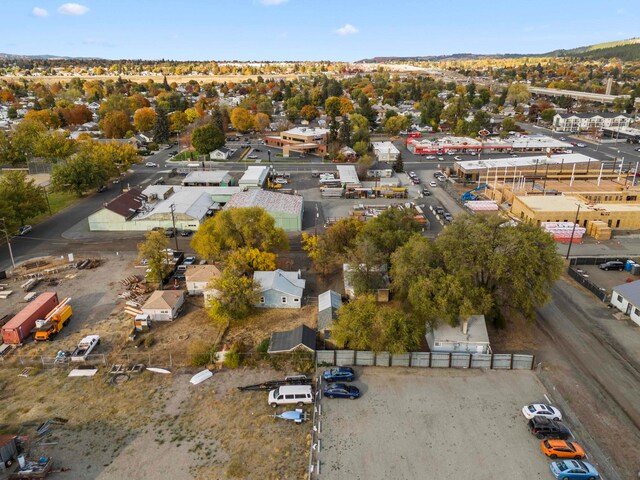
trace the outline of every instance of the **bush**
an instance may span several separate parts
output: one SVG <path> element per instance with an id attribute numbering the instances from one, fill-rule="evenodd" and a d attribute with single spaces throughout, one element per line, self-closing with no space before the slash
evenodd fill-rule
<path id="1" fill-rule="evenodd" d="M 268 351 L 270 340 L 269 338 L 266 338 L 262 341 L 261 341 L 257 348 L 257 351 L 260 355 L 260 359 L 264 359 L 268 358 Z"/>
<path id="2" fill-rule="evenodd" d="M 157 151 L 159 148 L 158 144 L 154 142 L 152 142 L 147 145 L 147 150 L 152 151 Z"/>
<path id="3" fill-rule="evenodd" d="M 146 336 L 148 337 L 145 337 L 143 344 L 145 348 L 149 348 L 155 344 L 155 340 L 154 337 L 150 336 Z"/>
<path id="4" fill-rule="evenodd" d="M 217 357 L 216 354 L 216 346 L 212 344 L 210 345 L 203 341 L 194 341 L 188 348 L 188 352 L 191 357 L 191 365 L 195 367 L 205 366 L 215 362 Z"/>
<path id="5" fill-rule="evenodd" d="M 224 359 L 224 366 L 227 368 L 233 369 L 237 368 L 241 365 L 242 361 L 242 357 L 240 349 L 238 345 L 234 344 L 225 354 Z"/>

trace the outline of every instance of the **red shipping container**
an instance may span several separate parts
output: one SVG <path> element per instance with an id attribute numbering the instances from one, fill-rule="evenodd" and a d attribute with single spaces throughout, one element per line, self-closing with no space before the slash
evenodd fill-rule
<path id="1" fill-rule="evenodd" d="M 2 338 L 5 344 L 20 344 L 27 337 L 34 328 L 38 319 L 44 319 L 47 314 L 59 303 L 56 292 L 44 292 L 37 297 L 2 327 Z"/>

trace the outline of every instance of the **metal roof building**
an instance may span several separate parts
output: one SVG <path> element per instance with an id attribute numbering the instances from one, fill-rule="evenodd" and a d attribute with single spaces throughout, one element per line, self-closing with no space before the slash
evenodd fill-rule
<path id="1" fill-rule="evenodd" d="M 315 351 L 316 337 L 316 331 L 313 329 L 303 324 L 292 330 L 281 332 L 273 332 L 269 344 L 268 353 L 282 353 L 289 352 L 300 349 L 311 351 Z"/>
<path id="2" fill-rule="evenodd" d="M 253 166 L 248 166 L 246 171 L 241 178 L 237 184 L 242 187 L 253 188 L 261 188 L 265 185 L 268 175 L 270 169 L 266 166 L 262 166 L 251 165 Z"/>
<path id="3" fill-rule="evenodd" d="M 302 230 L 302 220 L 304 208 L 303 196 L 285 194 L 257 189 L 250 189 L 248 190 L 234 194 L 224 208 L 260 207 L 267 211 L 275 220 L 276 227 L 282 228 L 286 231 L 298 231 Z"/>

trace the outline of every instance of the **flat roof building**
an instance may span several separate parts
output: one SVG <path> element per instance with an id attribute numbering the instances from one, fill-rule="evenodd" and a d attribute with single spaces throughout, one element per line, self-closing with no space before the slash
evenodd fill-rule
<path id="1" fill-rule="evenodd" d="M 297 127 L 281 132 L 279 136 L 267 136 L 264 140 L 266 145 L 283 149 L 283 157 L 289 157 L 291 152 L 297 152 L 303 154 L 308 153 L 322 156 L 326 154 L 329 130 L 325 128 L 311 127 Z"/>
<path id="2" fill-rule="evenodd" d="M 337 165 L 336 167 L 338 171 L 340 181 L 343 187 L 350 185 L 359 185 L 360 182 L 355 165 Z"/>
<path id="3" fill-rule="evenodd" d="M 248 166 L 246 171 L 240 179 L 238 183 L 239 186 L 245 188 L 260 188 L 264 187 L 268 177 L 269 171 L 269 167 L 260 165 L 260 166 L 251 165 L 253 166 Z"/>
<path id="4" fill-rule="evenodd" d="M 228 171 L 221 171 L 216 170 L 212 171 L 190 171 L 182 181 L 182 186 L 229 186 L 233 184 L 233 179 Z"/>

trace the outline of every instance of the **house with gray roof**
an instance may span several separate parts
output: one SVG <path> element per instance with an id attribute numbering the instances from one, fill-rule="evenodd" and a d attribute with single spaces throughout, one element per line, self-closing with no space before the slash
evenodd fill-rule
<path id="1" fill-rule="evenodd" d="M 614 287 L 612 293 L 611 300 L 611 304 L 619 310 L 629 316 L 633 322 L 640 325 L 640 281 L 634 281 L 629 283 L 625 283 Z"/>
<path id="2" fill-rule="evenodd" d="M 318 296 L 318 322 L 317 320 L 318 330 L 322 335 L 325 340 L 329 340 L 333 322 L 337 317 L 337 311 L 342 305 L 342 296 L 335 291 L 329 290 L 324 292 Z"/>
<path id="3" fill-rule="evenodd" d="M 273 332 L 270 339 L 268 353 L 286 353 L 299 350 L 315 351 L 316 341 L 316 331 L 313 329 L 303 324 L 292 330 L 281 332 Z"/>
<path id="4" fill-rule="evenodd" d="M 259 299 L 256 306 L 264 308 L 301 308 L 302 299 L 306 282 L 301 276 L 301 271 L 291 272 L 278 269 L 274 271 L 256 271 L 253 278 L 259 289 Z"/>

